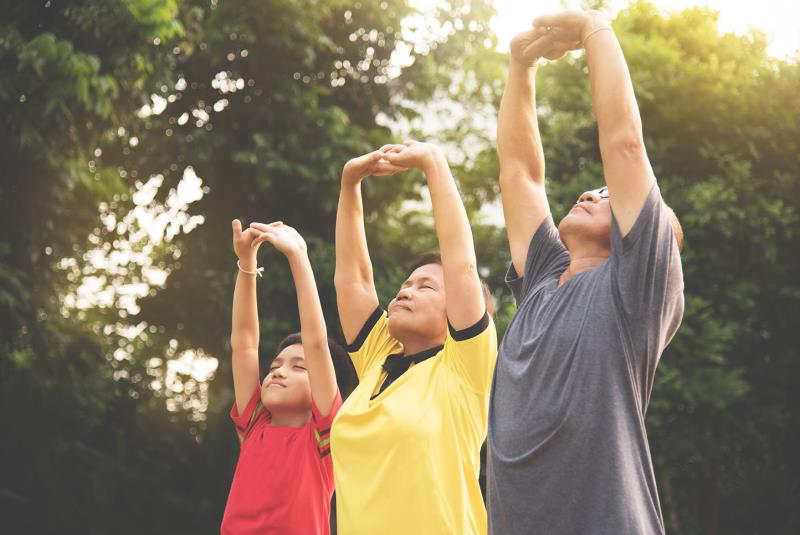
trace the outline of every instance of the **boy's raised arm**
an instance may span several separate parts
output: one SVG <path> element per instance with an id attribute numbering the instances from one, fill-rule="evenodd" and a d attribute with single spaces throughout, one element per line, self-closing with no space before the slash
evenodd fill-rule
<path id="1" fill-rule="evenodd" d="M 335 372 L 328 344 L 327 330 L 312 268 L 307 253 L 306 243 L 294 228 L 278 222 L 267 225 L 256 223 L 250 225 L 263 233 L 254 242 L 254 246 L 267 241 L 286 256 L 290 266 L 296 289 L 301 328 L 301 337 L 313 401 L 322 416 L 328 415 L 336 398 L 337 388 Z"/>
<path id="2" fill-rule="evenodd" d="M 253 394 L 259 390 L 260 384 L 258 350 L 260 336 L 257 304 L 256 287 L 257 247 L 252 246 L 253 241 L 262 233 L 258 230 L 250 228 L 243 231 L 240 220 L 233 220 L 232 225 L 234 250 L 239 260 L 240 269 L 236 281 L 233 300 L 231 339 L 233 380 L 237 413 L 242 414 Z"/>

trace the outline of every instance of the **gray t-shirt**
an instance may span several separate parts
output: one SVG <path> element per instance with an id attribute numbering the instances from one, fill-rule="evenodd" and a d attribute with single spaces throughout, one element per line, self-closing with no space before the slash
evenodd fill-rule
<path id="1" fill-rule="evenodd" d="M 569 265 L 569 255 L 550 216 L 538 228 L 529 247 L 524 276 L 520 279 L 511 266 L 507 280 L 519 307 L 502 341 L 493 384 L 489 417 L 487 491 L 489 530 L 493 535 L 530 534 L 561 535 L 600 534 L 663 534 L 664 528 L 644 422 L 658 359 L 679 326 L 684 308 L 682 270 L 677 243 L 659 189 L 655 184 L 630 232 L 622 239 L 616 218 L 612 223 L 612 257 L 593 269 L 583 272 L 558 288 L 559 277 Z"/>

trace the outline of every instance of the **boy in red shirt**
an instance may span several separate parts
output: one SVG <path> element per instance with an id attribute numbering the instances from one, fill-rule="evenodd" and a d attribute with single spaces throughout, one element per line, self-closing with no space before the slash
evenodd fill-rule
<path id="1" fill-rule="evenodd" d="M 239 220 L 232 221 L 234 249 L 238 257 L 239 272 L 234 292 L 231 341 L 235 404 L 230 412 L 242 445 L 221 526 L 222 535 L 263 534 L 329 534 L 330 505 L 334 484 L 329 445 L 330 425 L 341 404 L 331 353 L 337 347 L 329 341 L 313 274 L 304 240 L 294 229 L 281 223 L 255 224 L 243 231 Z M 259 324 L 256 295 L 256 277 L 261 275 L 261 268 L 257 268 L 256 255 L 260 243 L 268 242 L 285 255 L 290 265 L 297 293 L 301 333 L 289 336 L 282 342 L 263 382 L 259 382 Z"/>

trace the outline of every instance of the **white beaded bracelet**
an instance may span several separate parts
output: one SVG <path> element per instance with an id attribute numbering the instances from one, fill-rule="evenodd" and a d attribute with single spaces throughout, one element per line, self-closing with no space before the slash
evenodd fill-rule
<path id="1" fill-rule="evenodd" d="M 264 268 L 262 267 L 258 267 L 257 266 L 256 271 L 249 271 L 245 270 L 241 267 L 240 262 L 241 261 L 237 260 L 237 266 L 239 270 L 240 271 L 246 274 L 251 275 L 257 275 L 258 277 L 262 277 L 262 272 L 263 274 Z"/>

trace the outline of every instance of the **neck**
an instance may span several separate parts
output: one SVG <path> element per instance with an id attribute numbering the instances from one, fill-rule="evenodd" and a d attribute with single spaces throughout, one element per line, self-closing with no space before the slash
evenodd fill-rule
<path id="1" fill-rule="evenodd" d="M 302 427 L 307 423 L 310 417 L 310 413 L 309 409 L 297 410 L 281 408 L 275 411 L 270 410 L 271 422 L 272 425 L 282 427 Z"/>
<path id="2" fill-rule="evenodd" d="M 570 263 L 567 269 L 562 274 L 559 281 L 559 286 L 564 284 L 572 278 L 583 272 L 594 268 L 609 258 L 611 254 L 606 254 L 604 255 L 595 253 L 576 257 L 571 254 Z"/>
<path id="3" fill-rule="evenodd" d="M 400 341 L 403 345 L 405 356 L 413 355 L 428 349 L 439 346 L 444 344 L 445 336 L 434 338 L 409 336 L 411 337 L 405 337 Z"/>

